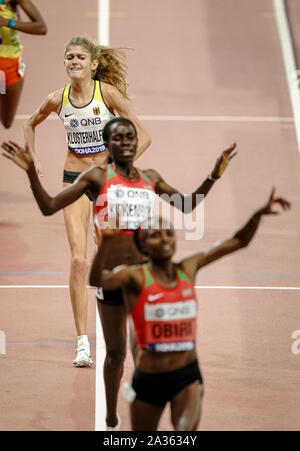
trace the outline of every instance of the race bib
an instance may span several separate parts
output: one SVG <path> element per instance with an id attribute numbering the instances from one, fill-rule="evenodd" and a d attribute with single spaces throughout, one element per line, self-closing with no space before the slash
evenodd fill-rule
<path id="1" fill-rule="evenodd" d="M 196 303 L 194 299 L 186 302 L 170 303 L 159 303 L 150 305 L 146 302 L 144 311 L 145 319 L 145 337 L 147 345 L 147 349 L 160 352 L 175 352 L 192 350 L 195 344 L 196 324 Z"/>
<path id="2" fill-rule="evenodd" d="M 116 218 L 118 218 L 118 228 L 122 229 L 133 230 L 137 229 L 142 222 L 150 216 L 153 216 L 155 197 L 155 193 L 151 190 L 144 188 L 133 188 L 121 185 L 112 185 L 108 188 L 105 200 L 98 198 L 96 204 L 98 207 L 101 202 L 103 206 L 107 200 L 106 208 L 100 210 L 97 221 L 100 225 L 106 222 L 113 228 L 116 223 Z"/>

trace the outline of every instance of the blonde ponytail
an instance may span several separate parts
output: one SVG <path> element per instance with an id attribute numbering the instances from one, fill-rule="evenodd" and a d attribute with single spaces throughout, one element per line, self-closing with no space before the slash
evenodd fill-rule
<path id="1" fill-rule="evenodd" d="M 73 46 L 80 46 L 86 49 L 90 53 L 92 61 L 98 59 L 99 63 L 97 69 L 92 74 L 92 78 L 112 85 L 117 88 L 122 95 L 129 101 L 129 96 L 127 90 L 128 85 L 127 80 L 127 70 L 126 59 L 123 50 L 126 50 L 123 48 L 116 48 L 104 46 L 101 46 L 84 37 L 74 37 L 66 44 L 65 53 Z"/>

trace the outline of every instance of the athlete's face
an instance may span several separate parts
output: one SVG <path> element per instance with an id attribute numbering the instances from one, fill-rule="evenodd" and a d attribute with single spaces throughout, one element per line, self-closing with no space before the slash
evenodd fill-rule
<path id="1" fill-rule="evenodd" d="M 96 69 L 98 64 L 98 60 L 92 61 L 90 53 L 83 47 L 79 46 L 75 46 L 69 48 L 66 53 L 64 62 L 68 76 L 72 79 L 75 80 L 83 79 L 92 76 L 92 72 Z"/>
<path id="2" fill-rule="evenodd" d="M 176 241 L 175 234 L 174 230 L 168 227 L 161 222 L 159 228 L 150 229 L 143 232 L 147 235 L 144 238 L 142 245 L 146 252 L 149 257 L 153 260 L 159 261 L 171 259 L 175 252 L 176 248 Z"/>
<path id="3" fill-rule="evenodd" d="M 133 161 L 134 157 L 136 153 L 137 145 L 137 136 L 134 127 L 130 124 L 125 123 L 127 122 L 117 122 L 112 124 L 110 130 L 110 134 L 108 142 L 106 144 L 109 150 L 111 156 L 113 160 L 122 163 Z"/>

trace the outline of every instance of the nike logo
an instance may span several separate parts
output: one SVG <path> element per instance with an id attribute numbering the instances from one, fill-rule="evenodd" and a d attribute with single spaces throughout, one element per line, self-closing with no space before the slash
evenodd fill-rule
<path id="1" fill-rule="evenodd" d="M 151 302 L 152 302 L 163 297 L 165 295 L 162 293 L 157 293 L 159 294 L 151 295 L 152 294 L 148 295 L 148 301 Z"/>
<path id="2" fill-rule="evenodd" d="M 75 113 L 71 113 L 69 114 L 65 114 L 65 117 L 68 117 L 74 114 Z"/>

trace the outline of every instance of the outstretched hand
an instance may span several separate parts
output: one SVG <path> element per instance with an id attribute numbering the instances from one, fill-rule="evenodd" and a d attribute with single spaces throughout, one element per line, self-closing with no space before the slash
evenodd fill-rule
<path id="1" fill-rule="evenodd" d="M 12 141 L 7 141 L 9 142 L 3 142 L 1 146 L 4 150 L 5 151 L 1 154 L 5 157 L 9 159 L 15 163 L 17 165 L 26 171 L 30 169 L 34 166 L 34 162 L 29 150 L 27 146 L 26 145 L 25 149 L 21 147 L 17 144 Z"/>
<path id="2" fill-rule="evenodd" d="M 230 147 L 223 151 L 220 157 L 218 158 L 214 168 L 211 174 L 212 177 L 217 178 L 221 177 L 224 172 L 229 164 L 230 160 L 236 156 L 238 152 L 234 152 L 235 147 L 236 149 L 237 143 L 233 143 Z"/>
<path id="3" fill-rule="evenodd" d="M 290 209 L 291 207 L 291 203 L 283 198 L 275 198 L 275 188 L 273 187 L 267 203 L 263 208 L 262 210 L 262 214 L 266 214 L 267 215 L 271 214 L 275 215 L 280 213 L 272 208 L 275 204 L 279 204 L 282 208 L 284 210 Z"/>

